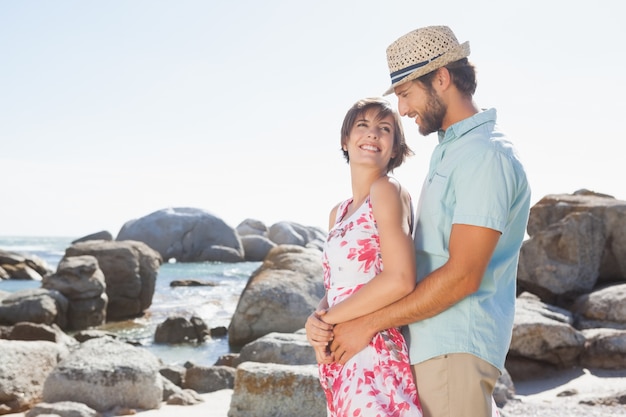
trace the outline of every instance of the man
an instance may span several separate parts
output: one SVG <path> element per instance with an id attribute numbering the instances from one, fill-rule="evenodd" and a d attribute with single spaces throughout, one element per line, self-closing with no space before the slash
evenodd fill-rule
<path id="1" fill-rule="evenodd" d="M 439 143 L 433 151 L 429 170 L 421 192 L 414 235 L 417 270 L 417 284 L 414 291 L 400 300 L 376 312 L 332 327 L 320 320 L 317 313 L 311 314 L 305 326 L 310 344 L 328 344 L 335 361 L 344 364 L 367 344 L 376 331 L 406 325 L 411 361 L 425 417 L 492 417 L 492 391 L 504 365 L 511 339 L 516 295 L 516 278 L 519 253 L 528 219 L 530 203 L 530 190 L 524 169 L 512 145 L 497 127 L 495 109 L 481 110 L 473 101 L 476 84 L 475 69 L 469 61 L 469 43 L 460 44 L 452 31 L 446 26 L 432 26 L 415 30 L 399 38 L 387 48 L 387 58 L 391 76 L 391 86 L 385 94 L 396 93 L 400 115 L 414 119 L 422 136 L 437 132 Z"/>

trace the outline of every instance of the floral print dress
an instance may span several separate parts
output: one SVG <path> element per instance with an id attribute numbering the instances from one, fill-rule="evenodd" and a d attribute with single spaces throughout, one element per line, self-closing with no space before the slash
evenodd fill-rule
<path id="1" fill-rule="evenodd" d="M 401 416 L 422 417 L 416 388 L 411 371 L 406 343 L 399 329 L 393 328 L 376 334 L 367 347 L 352 358 L 344 366 L 337 363 L 319 364 L 319 377 L 327 399 L 328 415 L 333 417 L 380 416 Z M 327 290 L 329 306 L 331 306 L 347 298 L 380 272 L 383 268 L 377 227 L 372 212 L 369 196 L 364 203 L 348 218 L 344 218 L 352 199 L 347 200 L 339 206 L 334 227 L 330 230 L 324 247 L 323 256 L 324 284 Z"/>

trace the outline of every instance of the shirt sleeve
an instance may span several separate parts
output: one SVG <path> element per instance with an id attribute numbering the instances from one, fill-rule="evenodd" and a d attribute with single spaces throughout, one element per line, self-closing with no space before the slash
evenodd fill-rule
<path id="1" fill-rule="evenodd" d="M 509 214 L 516 176 L 514 164 L 508 155 L 492 149 L 463 159 L 459 169 L 455 171 L 453 179 L 454 183 L 456 202 L 452 223 L 459 224 L 465 224 L 486 227 L 499 231 L 504 232 Z"/>

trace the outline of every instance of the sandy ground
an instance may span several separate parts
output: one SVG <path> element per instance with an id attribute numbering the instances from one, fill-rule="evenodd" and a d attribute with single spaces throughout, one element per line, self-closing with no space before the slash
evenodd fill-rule
<path id="1" fill-rule="evenodd" d="M 197 405 L 189 406 L 185 406 L 167 405 L 165 402 L 160 409 L 135 412 L 137 417 L 227 417 L 228 412 L 233 391 L 231 388 L 205 394 L 199 394 L 205 401 Z M 24 417 L 26 413 L 5 414 L 3 417 Z"/>
<path id="2" fill-rule="evenodd" d="M 164 404 L 159 410 L 152 410 L 140 412 L 136 414 L 139 417 L 217 417 L 227 417 L 233 390 L 229 389 L 222 390 L 206 394 L 199 394 L 204 399 L 204 403 L 191 406 L 177 406 Z"/>
<path id="3" fill-rule="evenodd" d="M 582 417 L 603 416 L 626 416 L 626 404 L 606 406 L 585 404 L 585 400 L 593 400 L 597 403 L 598 399 L 621 395 L 626 397 L 626 370 L 591 370 L 578 368 L 557 372 L 547 378 L 515 382 L 516 395 L 515 399 L 509 401 L 503 408 L 502 413 L 504 417 L 515 416 L 535 417 L 544 416 Z"/>
<path id="4" fill-rule="evenodd" d="M 590 370 L 577 368 L 558 372 L 546 378 L 515 382 L 516 395 L 515 399 L 509 401 L 502 410 L 503 417 L 516 416 L 534 417 L 555 416 L 565 417 L 626 416 L 626 405 L 603 406 L 599 405 L 588 405 L 580 402 L 591 398 L 596 399 L 618 394 L 626 396 L 626 370 Z M 205 402 L 191 406 L 177 406 L 164 404 L 159 410 L 138 411 L 135 415 L 141 417 L 227 417 L 233 390 L 226 389 L 201 395 Z M 25 413 L 5 415 L 9 417 L 24 417 Z"/>

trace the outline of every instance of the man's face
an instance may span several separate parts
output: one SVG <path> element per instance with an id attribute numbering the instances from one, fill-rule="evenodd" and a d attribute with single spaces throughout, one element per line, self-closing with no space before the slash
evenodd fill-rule
<path id="1" fill-rule="evenodd" d="M 398 110 L 401 115 L 414 119 L 419 128 L 419 133 L 425 136 L 441 129 L 447 110 L 447 106 L 439 96 L 435 90 L 424 85 L 420 82 L 415 80 L 407 82 L 395 87 L 394 91 L 398 99 Z"/>

